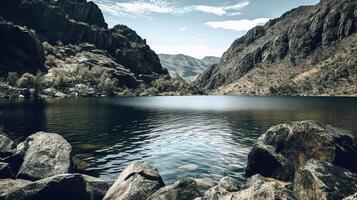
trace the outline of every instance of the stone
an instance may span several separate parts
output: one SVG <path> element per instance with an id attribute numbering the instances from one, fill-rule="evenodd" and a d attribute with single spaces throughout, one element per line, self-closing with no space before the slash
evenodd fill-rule
<path id="1" fill-rule="evenodd" d="M 13 192 L 21 188 L 22 188 L 27 185 L 32 183 L 31 181 L 19 179 L 0 179 L 0 199 L 6 199 L 5 197 L 9 195 Z"/>
<path id="2" fill-rule="evenodd" d="M 260 174 L 267 177 L 272 177 L 281 180 L 293 180 L 295 170 L 304 165 L 308 160 L 313 159 L 334 163 L 336 165 L 357 172 L 357 162 L 349 162 L 357 157 L 357 146 L 355 138 L 348 131 L 314 121 L 301 121 L 287 124 L 283 124 L 272 127 L 263 134 L 258 140 L 248 155 L 248 161 L 246 171 L 248 177 L 256 174 Z"/>
<path id="3" fill-rule="evenodd" d="M 135 161 L 129 165 L 118 177 L 114 184 L 110 187 L 103 200 L 128 200 L 145 199 L 153 194 L 162 187 L 164 186 L 164 182 L 159 174 L 158 170 L 149 165 L 142 161 Z"/>
<path id="4" fill-rule="evenodd" d="M 15 176 L 11 168 L 10 169 L 10 165 L 7 163 L 0 162 L 0 179 L 10 178 L 14 178 Z"/>
<path id="5" fill-rule="evenodd" d="M 105 191 L 109 188 L 109 184 L 96 178 L 84 175 L 78 174 L 62 174 L 46 178 L 33 182 L 27 182 L 19 179 L 12 181 L 5 179 L 5 183 L 10 183 L 16 186 L 11 189 L 0 194 L 0 199 L 9 200 L 46 200 L 50 199 L 55 200 L 71 199 L 82 200 L 100 200 L 104 197 Z M 0 180 L 0 187 L 1 185 L 4 180 Z"/>
<path id="6" fill-rule="evenodd" d="M 273 179 L 264 177 L 260 175 L 255 175 L 249 178 L 240 191 L 228 193 L 219 199 L 226 200 L 253 200 L 251 199 L 258 200 L 272 200 L 276 199 L 285 200 L 297 200 L 293 193 L 293 191 L 288 188 L 289 183 L 283 182 Z"/>
<path id="7" fill-rule="evenodd" d="M 238 182 L 234 179 L 230 177 L 224 177 L 219 181 L 218 185 L 213 187 L 206 191 L 205 196 L 204 194 L 203 200 L 219 200 L 223 197 L 229 193 L 239 191 L 241 187 Z"/>
<path id="8" fill-rule="evenodd" d="M 16 150 L 16 145 L 14 141 L 4 134 L 1 134 L 0 132 L 0 158 L 3 158 L 12 155 Z"/>
<path id="9" fill-rule="evenodd" d="M 18 144 L 18 153 L 25 152 L 23 162 L 21 166 L 17 175 L 17 178 L 32 180 L 36 180 L 52 176 L 69 172 L 71 165 L 71 160 L 70 156 L 72 151 L 71 145 L 61 136 L 57 134 L 53 133 L 42 132 L 38 132 L 30 136 L 22 143 Z"/>
<path id="10" fill-rule="evenodd" d="M 310 160 L 306 165 L 298 169 L 295 175 L 293 186 L 294 191 L 297 198 L 301 200 L 323 200 L 338 199 L 342 199 L 349 196 L 354 194 L 357 190 L 357 174 L 327 162 L 320 161 L 316 160 Z"/>
<path id="11" fill-rule="evenodd" d="M 200 193 L 198 189 L 197 185 L 195 181 L 190 179 L 185 179 L 187 180 L 182 180 L 178 181 L 171 185 L 163 187 L 157 191 L 148 198 L 148 200 L 184 200 L 195 199 L 196 197 L 200 197 Z"/>

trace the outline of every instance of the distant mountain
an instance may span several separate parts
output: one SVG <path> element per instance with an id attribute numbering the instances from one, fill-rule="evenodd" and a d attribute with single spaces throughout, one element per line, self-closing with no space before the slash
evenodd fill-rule
<path id="1" fill-rule="evenodd" d="M 217 94 L 250 95 L 299 95 L 306 96 L 323 95 L 330 96 L 339 95 L 344 96 L 357 95 L 357 0 L 321 0 L 316 6 L 302 6 L 285 13 L 279 18 L 271 20 L 263 26 L 258 26 L 247 32 L 247 34 L 235 41 L 222 57 L 219 64 L 212 66 L 197 78 L 198 85 Z"/>
<path id="2" fill-rule="evenodd" d="M 163 67 L 167 69 L 172 77 L 176 77 L 177 75 L 185 79 L 186 81 L 191 82 L 195 80 L 199 74 L 200 74 L 213 64 L 217 64 L 219 62 L 220 58 L 211 56 L 204 57 L 203 59 L 199 59 L 189 56 L 181 54 L 176 55 L 164 54 L 159 54 L 159 58 Z"/>

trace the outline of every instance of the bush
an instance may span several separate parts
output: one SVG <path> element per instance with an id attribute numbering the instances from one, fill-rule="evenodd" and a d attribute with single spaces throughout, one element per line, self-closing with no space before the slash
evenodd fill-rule
<path id="1" fill-rule="evenodd" d="M 33 75 L 29 73 L 26 73 L 22 75 L 20 79 L 17 80 L 17 86 L 22 88 L 26 88 L 31 89 L 29 88 L 34 88 L 34 84 L 36 77 Z"/>
<path id="2" fill-rule="evenodd" d="M 19 78 L 18 74 L 15 72 L 9 72 L 8 74 L 7 81 L 9 85 L 14 86 L 15 86 Z"/>
<path id="3" fill-rule="evenodd" d="M 23 74 L 20 79 L 17 80 L 17 86 L 22 88 L 33 89 L 34 89 L 36 94 L 37 93 L 42 90 L 42 84 L 43 76 L 41 72 L 37 72 L 36 76 L 32 75 L 33 74 L 27 73 Z"/>
<path id="4" fill-rule="evenodd" d="M 99 82 L 98 88 L 101 92 L 103 94 L 110 96 L 114 94 L 117 84 L 116 80 L 113 80 L 109 78 L 104 78 L 106 79 L 101 79 L 100 84 Z"/>

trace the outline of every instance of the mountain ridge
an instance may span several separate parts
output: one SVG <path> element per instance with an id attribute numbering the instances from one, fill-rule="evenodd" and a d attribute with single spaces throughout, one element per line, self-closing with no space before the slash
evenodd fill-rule
<path id="1" fill-rule="evenodd" d="M 357 79 L 354 41 L 356 37 L 357 25 L 357 2 L 352 0 L 333 1 L 325 0 L 313 6 L 302 6 L 287 12 L 277 19 L 272 19 L 263 26 L 258 26 L 250 30 L 242 37 L 234 41 L 231 46 L 224 54 L 219 64 L 212 66 L 201 75 L 196 82 L 202 88 L 212 90 L 212 94 L 259 95 L 302 95 L 306 96 L 315 95 L 357 95 L 357 90 L 353 86 Z M 336 58 L 342 56 L 343 60 Z M 348 48 L 343 44 L 348 44 Z M 334 61 L 328 64 L 330 60 Z"/>
<path id="2" fill-rule="evenodd" d="M 183 78 L 187 81 L 189 82 L 193 82 L 197 77 L 200 74 L 213 64 L 218 63 L 218 62 L 220 58 L 212 56 L 205 56 L 204 58 L 200 59 L 188 55 L 182 54 L 158 54 L 159 58 L 164 68 L 168 69 L 169 72 L 172 77 L 176 77 L 179 76 Z"/>

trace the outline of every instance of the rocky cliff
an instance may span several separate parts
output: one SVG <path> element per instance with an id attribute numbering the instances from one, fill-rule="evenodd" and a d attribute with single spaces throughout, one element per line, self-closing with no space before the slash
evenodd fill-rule
<path id="1" fill-rule="evenodd" d="M 141 74 L 150 75 L 154 73 L 161 74 L 167 74 L 167 71 L 162 68 L 157 55 L 150 49 L 145 40 L 141 39 L 133 30 L 123 25 L 118 25 L 108 30 L 101 11 L 95 3 L 82 0 L 61 0 L 57 1 L 51 0 L 47 1 L 43 0 L 0 0 L 0 15 L 5 20 L 20 26 L 24 26 L 33 29 L 41 42 L 46 41 L 53 45 L 60 43 L 65 44 L 79 44 L 84 42 L 93 44 L 99 49 L 108 51 L 112 57 L 114 57 L 117 62 L 137 75 Z"/>
<path id="2" fill-rule="evenodd" d="M 292 10 L 284 14 L 279 18 L 271 20 L 263 26 L 258 26 L 247 32 L 247 34 L 233 42 L 231 46 L 224 54 L 219 64 L 211 66 L 207 71 L 198 78 L 197 82 L 201 87 L 214 90 L 214 93 L 225 94 L 254 95 L 357 95 L 357 57 L 357 2 L 353 0 L 323 0 L 315 6 L 303 6 Z"/>
<path id="3" fill-rule="evenodd" d="M 189 56 L 181 54 L 176 55 L 166 54 L 159 54 L 159 58 L 164 68 L 168 69 L 169 72 L 171 77 L 175 77 L 179 76 L 185 79 L 186 81 L 191 82 L 193 81 L 210 66 L 214 64 L 218 63 L 220 58 L 211 56 L 204 57 L 203 59 L 199 59 Z"/>
<path id="4" fill-rule="evenodd" d="M 62 97 L 67 96 L 95 96 L 119 94 L 121 95 L 158 94 L 165 92 L 176 94 L 190 87 L 181 80 L 172 80 L 168 75 L 167 69 L 163 68 L 157 55 L 135 31 L 124 25 L 117 25 L 112 28 L 108 28 L 101 11 L 95 3 L 84 0 L 0 0 L 0 97 L 33 96 L 37 95 Z"/>

